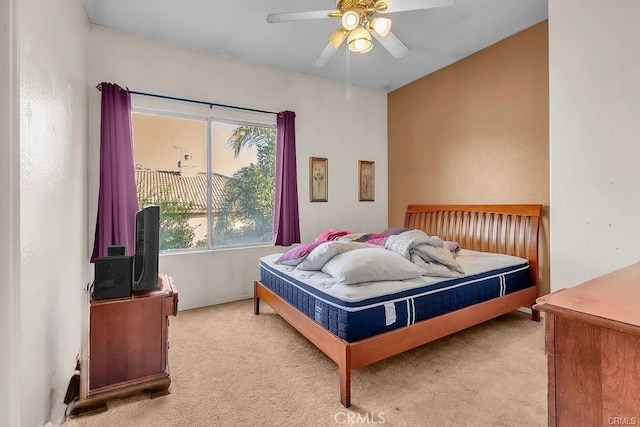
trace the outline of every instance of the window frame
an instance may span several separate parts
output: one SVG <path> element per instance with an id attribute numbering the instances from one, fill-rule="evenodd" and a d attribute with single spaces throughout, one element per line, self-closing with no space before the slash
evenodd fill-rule
<path id="1" fill-rule="evenodd" d="M 206 247 L 197 247 L 159 250 L 161 255 L 180 254 L 199 252 L 261 247 L 270 247 L 275 246 L 273 240 L 269 243 L 239 244 L 235 245 L 215 246 L 213 244 L 210 229 L 213 218 L 212 181 L 211 177 L 214 172 L 212 163 L 213 127 L 214 123 L 220 123 L 232 125 L 261 126 L 260 127 L 274 128 L 277 133 L 277 126 L 275 123 L 271 124 L 256 122 L 248 120 L 224 118 L 217 117 L 215 114 L 207 114 L 191 112 L 183 112 L 150 107 L 132 106 L 131 110 L 132 114 L 142 114 L 181 119 L 202 121 L 206 124 L 205 139 L 205 144 L 207 175 L 207 201 L 206 214 L 207 240 Z M 220 107 L 212 108 L 212 110 L 222 109 Z M 133 129 L 133 117 L 132 119 L 132 131 Z M 135 150 L 135 140 L 134 142 L 134 152 Z"/>

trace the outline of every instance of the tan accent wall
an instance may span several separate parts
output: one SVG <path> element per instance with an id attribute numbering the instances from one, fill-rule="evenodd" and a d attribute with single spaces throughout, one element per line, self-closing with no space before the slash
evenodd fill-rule
<path id="1" fill-rule="evenodd" d="M 402 226 L 406 206 L 413 203 L 436 204 L 482 204 L 539 203 L 544 205 L 540 244 L 541 289 L 543 294 L 549 291 L 549 97 L 548 50 L 548 24 L 544 21 L 445 68 L 422 78 L 390 93 L 388 99 L 389 226 Z"/>

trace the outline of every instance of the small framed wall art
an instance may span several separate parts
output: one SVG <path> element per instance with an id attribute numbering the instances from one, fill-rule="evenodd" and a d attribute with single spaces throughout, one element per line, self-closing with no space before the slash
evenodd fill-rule
<path id="1" fill-rule="evenodd" d="M 375 165 L 373 161 L 364 161 L 360 160 L 359 163 L 358 173 L 359 179 L 359 201 L 374 201 L 375 195 Z"/>
<path id="2" fill-rule="evenodd" d="M 310 157 L 309 170 L 310 202 L 327 202 L 328 199 L 327 195 L 328 191 L 328 159 L 326 158 Z"/>

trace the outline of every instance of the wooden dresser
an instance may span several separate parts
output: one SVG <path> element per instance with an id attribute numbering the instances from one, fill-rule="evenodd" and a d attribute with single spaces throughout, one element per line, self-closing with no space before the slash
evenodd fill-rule
<path id="1" fill-rule="evenodd" d="M 136 294 L 130 297 L 102 300 L 90 299 L 89 308 L 88 353 L 87 361 L 81 370 L 81 381 L 80 400 L 75 402 L 70 412 L 71 416 L 104 411 L 108 400 L 137 393 L 143 390 L 150 390 L 152 398 L 167 394 L 171 382 L 168 367 L 168 336 L 169 316 L 177 314 L 178 302 L 178 293 L 171 277 L 160 273 L 159 278 L 161 289 Z"/>
<path id="2" fill-rule="evenodd" d="M 546 313 L 546 348 L 548 360 L 548 426 L 584 426 L 640 425 L 640 263 L 628 267 L 573 287 L 538 298 L 535 308 Z"/>

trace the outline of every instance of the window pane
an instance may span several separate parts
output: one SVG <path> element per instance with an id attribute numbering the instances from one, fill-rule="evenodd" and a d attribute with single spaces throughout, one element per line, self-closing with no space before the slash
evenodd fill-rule
<path id="1" fill-rule="evenodd" d="M 132 117 L 136 179 L 140 207 L 150 204 L 160 205 L 161 218 L 160 231 L 160 249 L 164 250 L 206 247 L 207 172 L 206 153 L 206 121 L 137 113 L 133 113 Z"/>
<path id="2" fill-rule="evenodd" d="M 218 122 L 213 122 L 212 129 L 212 235 L 213 246 L 248 245 L 272 242 L 274 190 L 275 164 L 275 128 L 261 125 L 241 125 Z"/>

